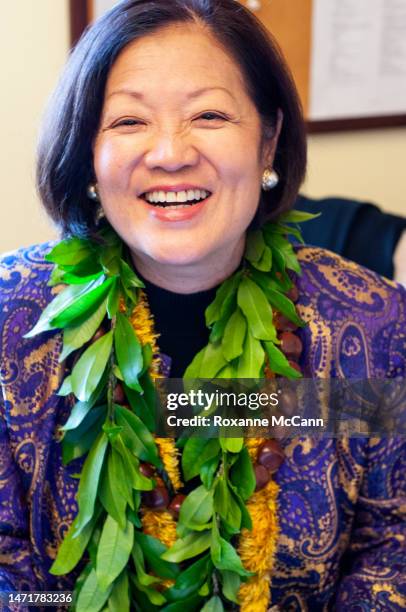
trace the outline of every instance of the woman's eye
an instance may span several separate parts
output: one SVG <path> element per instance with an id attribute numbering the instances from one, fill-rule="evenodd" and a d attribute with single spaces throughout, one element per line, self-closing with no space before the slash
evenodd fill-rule
<path id="1" fill-rule="evenodd" d="M 114 127 L 127 126 L 132 126 L 141 125 L 142 123 L 140 120 L 131 118 L 126 118 L 116 122 L 113 126 Z"/>
<path id="2" fill-rule="evenodd" d="M 199 119 L 203 119 L 209 121 L 219 120 L 223 120 L 227 119 L 223 116 L 217 113 L 213 112 L 204 112 L 206 113 L 202 113 L 198 118 Z"/>

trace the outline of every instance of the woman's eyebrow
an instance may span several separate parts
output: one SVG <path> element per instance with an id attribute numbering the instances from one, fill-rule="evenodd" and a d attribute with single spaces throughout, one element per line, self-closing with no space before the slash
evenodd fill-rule
<path id="1" fill-rule="evenodd" d="M 218 90 L 225 92 L 228 95 L 235 101 L 235 98 L 231 91 L 226 88 L 219 86 L 205 86 L 207 87 L 202 87 L 187 93 L 185 97 L 188 99 L 193 99 L 198 97 L 208 92 Z M 141 101 L 145 101 L 145 95 L 141 92 L 131 89 L 125 88 L 121 88 L 110 93 L 106 98 L 107 100 L 112 97 L 118 95 L 126 95 L 132 97 Z"/>

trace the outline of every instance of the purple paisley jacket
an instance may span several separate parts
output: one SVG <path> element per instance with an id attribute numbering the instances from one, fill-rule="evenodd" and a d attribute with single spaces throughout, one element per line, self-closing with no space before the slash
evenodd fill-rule
<path id="1" fill-rule="evenodd" d="M 272 610 L 398 611 L 406 608 L 406 441 L 398 436 L 384 439 L 342 437 L 338 439 L 293 438 L 285 445 L 286 459 L 275 476 L 280 488 L 278 503 L 279 533 L 276 558 L 270 585 Z M 71 590 L 76 574 L 56 578 L 47 572 L 63 536 L 76 514 L 77 480 L 71 477 L 80 470 L 80 459 L 64 467 L 61 460 L 61 449 L 56 437 L 57 428 L 66 421 L 70 409 L 65 400 L 55 394 L 63 377 L 63 368 L 58 362 L 61 345 L 61 333 L 46 333 L 27 341 L 22 337 L 35 323 L 55 290 L 46 285 L 52 267 L 43 259 L 50 245 L 40 245 L 9 254 L 0 261 L 0 367 L 2 389 L 0 439 L 0 590 Z M 301 331 L 305 347 L 301 365 L 306 377 L 405 377 L 406 292 L 396 284 L 327 251 L 311 247 L 297 247 L 303 273 L 297 282 L 300 291 L 299 312 L 309 324 Z"/>

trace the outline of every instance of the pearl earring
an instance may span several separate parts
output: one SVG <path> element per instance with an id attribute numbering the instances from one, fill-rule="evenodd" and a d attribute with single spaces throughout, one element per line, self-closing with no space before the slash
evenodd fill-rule
<path id="1" fill-rule="evenodd" d="M 97 184 L 90 184 L 87 188 L 87 194 L 88 198 L 99 203 L 100 199 L 98 191 Z"/>
<path id="2" fill-rule="evenodd" d="M 268 191 L 274 188 L 279 182 L 279 177 L 275 170 L 270 170 L 272 169 L 266 168 L 263 174 L 262 181 L 262 188 L 264 191 Z"/>

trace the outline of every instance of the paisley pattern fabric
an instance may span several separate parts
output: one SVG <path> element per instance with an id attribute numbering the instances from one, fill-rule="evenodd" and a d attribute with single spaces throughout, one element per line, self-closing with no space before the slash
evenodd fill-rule
<path id="1" fill-rule="evenodd" d="M 275 565 L 271 582 L 271 609 L 293 611 L 398 611 L 406 608 L 406 444 L 403 438 L 352 438 L 344 436 L 338 439 L 294 438 L 285 442 L 286 459 L 275 476 L 280 489 L 278 504 L 280 531 Z M 63 536 L 76 514 L 77 479 L 72 476 L 80 471 L 84 459 L 77 459 L 65 467 L 62 463 L 57 428 L 66 421 L 71 407 L 68 399 L 56 396 L 65 368 L 58 362 L 61 346 L 61 333 L 48 332 L 31 339 L 23 338 L 57 290 L 46 285 L 52 267 L 43 260 L 51 245 L 47 244 L 14 252 L 0 260 L 0 372 L 2 389 L 0 431 L 0 590 L 70 590 L 81 567 L 65 577 L 53 577 L 48 571 Z M 301 332 L 304 348 L 301 365 L 306 377 L 316 378 L 355 377 L 405 377 L 406 292 L 396 284 L 327 251 L 311 247 L 298 247 L 297 252 L 304 272 L 297 282 L 300 293 L 299 313 L 309 323 Z"/>

